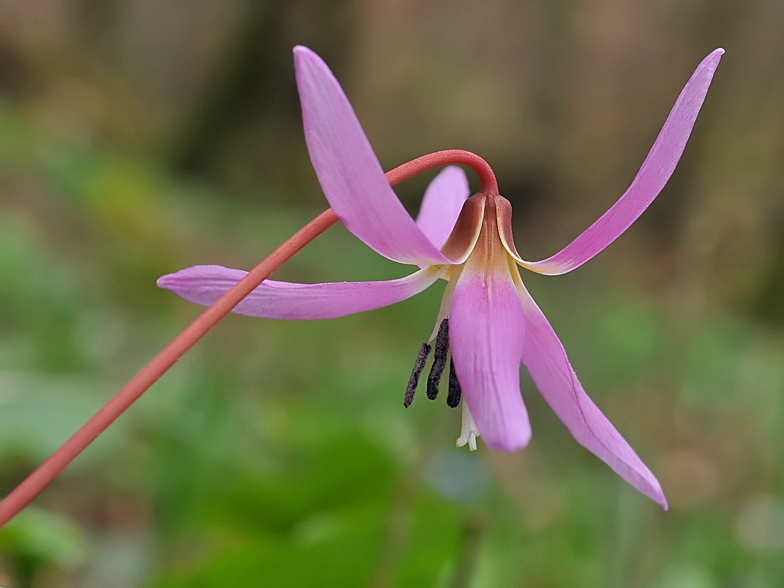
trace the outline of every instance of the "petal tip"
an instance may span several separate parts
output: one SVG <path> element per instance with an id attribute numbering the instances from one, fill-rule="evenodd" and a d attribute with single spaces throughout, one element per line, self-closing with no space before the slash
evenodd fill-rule
<path id="1" fill-rule="evenodd" d="M 302 45 L 296 45 L 293 49 L 293 54 L 297 57 L 304 57 L 302 58 L 316 56 L 318 55 L 308 47 Z"/>
<path id="2" fill-rule="evenodd" d="M 724 48 L 717 48 L 708 55 L 702 62 L 698 68 L 698 71 L 703 68 L 711 69 L 711 76 L 713 71 L 717 68 L 721 59 L 725 52 Z"/>
<path id="3" fill-rule="evenodd" d="M 663 508 L 664 511 L 668 511 L 669 506 L 666 498 L 661 487 L 656 479 L 654 478 L 655 486 L 654 484 L 653 492 L 649 493 L 648 495 Z"/>
<path id="4" fill-rule="evenodd" d="M 309 48 L 301 45 L 298 45 L 293 48 L 295 70 L 299 71 L 304 68 L 317 69 L 330 71 L 323 59 L 315 52 Z"/>
<path id="5" fill-rule="evenodd" d="M 521 430 L 513 434 L 508 435 L 502 438 L 493 438 L 489 439 L 484 437 L 486 445 L 492 450 L 500 451 L 513 452 L 527 447 L 530 441 L 531 437 L 530 431 Z"/>
<path id="6" fill-rule="evenodd" d="M 721 59 L 724 54 L 724 50 L 720 47 L 710 52 L 706 58 L 702 60 L 694 73 L 693 78 L 697 76 L 699 72 L 709 72 L 708 74 L 709 78 L 712 78 L 714 73 L 719 66 Z"/>
<path id="7" fill-rule="evenodd" d="M 632 483 L 633 486 L 660 505 L 664 511 L 668 511 L 668 502 L 658 481 L 652 473 L 648 471 L 645 481 L 642 485 Z"/>
<path id="8" fill-rule="evenodd" d="M 156 284 L 159 288 L 166 289 L 171 289 L 172 283 L 172 279 L 175 274 L 167 274 L 157 279 Z"/>

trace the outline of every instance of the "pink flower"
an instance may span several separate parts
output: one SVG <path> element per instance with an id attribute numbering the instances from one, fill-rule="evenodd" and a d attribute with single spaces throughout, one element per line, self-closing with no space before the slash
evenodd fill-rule
<path id="1" fill-rule="evenodd" d="M 307 144 L 311 159 L 329 204 L 346 227 L 376 252 L 399 263 L 418 265 L 421 269 L 402 279 L 377 282 L 298 284 L 267 280 L 238 305 L 234 312 L 264 318 L 303 320 L 332 318 L 387 306 L 417 294 L 441 278 L 449 280 L 431 341 L 447 317 L 448 327 L 436 343 L 437 361 L 444 370 L 447 349 L 450 345 L 455 373 L 450 374 L 452 392 L 463 389 L 463 430 L 458 443 L 474 447 L 480 433 L 490 448 L 510 451 L 527 446 L 532 432 L 520 391 L 519 364 L 525 365 L 542 395 L 577 440 L 640 491 L 666 507 L 666 501 L 658 481 L 584 391 L 555 332 L 524 286 L 516 265 L 548 276 L 566 273 L 584 264 L 620 236 L 643 212 L 663 188 L 681 156 L 723 50 L 716 49 L 699 66 L 682 91 L 651 150 L 628 190 L 605 214 L 560 252 L 538 263 L 522 260 L 513 243 L 510 203 L 496 192 L 480 193 L 470 197 L 467 179 L 459 167 L 446 167 L 429 186 L 416 221 L 411 218 L 393 192 L 345 94 L 324 62 L 308 48 L 296 47 L 294 54 Z M 244 271 L 215 266 L 195 266 L 159 279 L 158 284 L 197 304 L 210 305 L 245 275 Z M 418 360 L 416 380 L 424 363 Z"/>

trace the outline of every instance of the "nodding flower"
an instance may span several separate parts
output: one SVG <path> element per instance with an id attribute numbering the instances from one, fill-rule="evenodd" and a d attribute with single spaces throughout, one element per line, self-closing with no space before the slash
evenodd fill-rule
<path id="1" fill-rule="evenodd" d="M 435 347 L 433 365 L 427 382 L 427 396 L 435 399 L 450 351 L 447 404 L 454 407 L 462 402 L 462 431 L 457 443 L 474 449 L 479 435 L 491 449 L 511 451 L 527 446 L 532 432 L 520 389 L 520 366 L 524 364 L 543 397 L 580 444 L 589 449 L 633 486 L 666 508 L 667 503 L 658 481 L 584 391 L 555 332 L 523 284 L 518 266 L 547 276 L 566 273 L 584 264 L 620 236 L 644 211 L 664 187 L 681 156 L 724 50 L 716 49 L 698 67 L 682 91 L 653 146 L 629 188 L 611 208 L 564 249 L 543 261 L 529 262 L 519 256 L 512 237 L 511 204 L 499 194 L 495 179 L 484 181 L 480 192 L 471 196 L 463 170 L 448 165 L 427 188 L 417 220 L 412 219 L 393 192 L 345 94 L 325 63 L 311 50 L 300 46 L 293 50 L 307 146 L 315 170 L 329 204 L 349 231 L 385 258 L 421 268 L 406 277 L 387 281 L 303 284 L 266 280 L 235 308 L 236 313 L 273 319 L 308 320 L 332 318 L 388 306 L 417 294 L 440 279 L 449 280 L 429 342 L 423 343 L 406 390 L 403 405 L 410 405 L 431 349 Z M 210 265 L 192 267 L 160 278 L 157 284 L 196 304 L 210 305 L 238 282 L 247 272 Z"/>

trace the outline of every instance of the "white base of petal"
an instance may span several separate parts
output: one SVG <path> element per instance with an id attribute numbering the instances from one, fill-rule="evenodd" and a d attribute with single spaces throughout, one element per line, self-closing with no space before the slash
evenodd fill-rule
<path id="1" fill-rule="evenodd" d="M 462 447 L 468 444 L 470 451 L 476 451 L 477 447 L 476 438 L 480 436 L 479 431 L 470 413 L 467 403 L 463 400 L 462 405 L 462 425 L 460 437 L 456 440 L 456 447 Z"/>

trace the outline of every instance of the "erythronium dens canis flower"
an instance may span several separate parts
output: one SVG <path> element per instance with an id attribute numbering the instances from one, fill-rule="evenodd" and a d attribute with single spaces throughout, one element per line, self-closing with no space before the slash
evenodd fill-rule
<path id="1" fill-rule="evenodd" d="M 266 280 L 235 308 L 235 312 L 256 317 L 296 320 L 326 319 L 383 307 L 416 295 L 443 277 L 448 283 L 430 341 L 435 340 L 434 366 L 428 379 L 428 397 L 434 397 L 451 348 L 448 402 L 452 407 L 463 401 L 463 427 L 457 443 L 475 449 L 479 433 L 491 449 L 511 451 L 527 446 L 532 433 L 520 389 L 520 364 L 527 368 L 541 394 L 577 440 L 639 490 L 666 508 L 667 502 L 655 477 L 584 391 L 555 332 L 522 283 L 517 265 L 544 275 L 560 275 L 579 267 L 614 241 L 643 213 L 668 181 L 682 153 L 724 50 L 716 49 L 698 67 L 682 91 L 648 155 L 629 188 L 611 208 L 563 250 L 542 261 L 528 262 L 518 254 L 512 237 L 511 206 L 493 183 L 483 183 L 482 190 L 471 197 L 465 173 L 459 167 L 447 166 L 428 187 L 416 222 L 411 218 L 393 192 L 345 94 L 325 63 L 308 48 L 295 47 L 294 54 L 306 141 L 314 169 L 332 209 L 349 231 L 378 253 L 399 263 L 418 265 L 420 269 L 406 277 L 389 281 L 303 284 Z M 160 278 L 158 284 L 193 302 L 209 306 L 245 275 L 244 271 L 211 265 L 192 267 Z M 431 346 L 423 344 L 403 402 L 409 405 Z"/>

